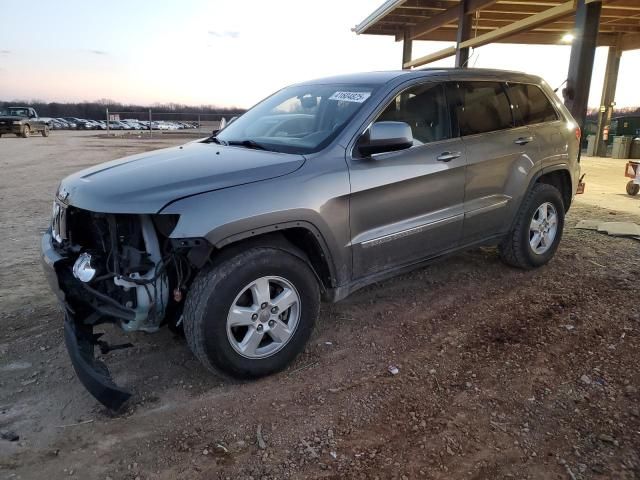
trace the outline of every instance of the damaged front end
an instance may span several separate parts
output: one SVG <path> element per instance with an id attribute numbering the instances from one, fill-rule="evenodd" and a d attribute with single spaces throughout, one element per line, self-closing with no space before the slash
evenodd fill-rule
<path id="1" fill-rule="evenodd" d="M 125 332 L 156 332 L 163 323 L 177 323 L 182 309 L 181 299 L 191 276 L 192 269 L 185 248 L 175 247 L 168 237 L 178 221 L 176 215 L 116 214 L 91 212 L 68 205 L 56 198 L 51 227 L 42 238 L 42 257 L 48 282 L 65 308 L 64 338 L 74 369 L 87 390 L 99 401 L 110 409 L 118 410 L 132 394 L 114 384 L 106 364 L 96 358 L 94 353 L 96 345 L 103 355 L 112 350 L 128 347 L 132 344 L 111 345 L 100 339 L 102 333 L 94 334 L 94 327 L 107 323 L 117 324 Z"/>

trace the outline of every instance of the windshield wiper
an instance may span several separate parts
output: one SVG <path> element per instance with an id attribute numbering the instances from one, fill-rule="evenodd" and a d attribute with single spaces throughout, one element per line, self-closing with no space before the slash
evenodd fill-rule
<path id="1" fill-rule="evenodd" d="M 261 144 L 252 140 L 247 139 L 245 140 L 232 140 L 227 142 L 228 145 L 232 145 L 243 146 L 250 149 L 263 150 L 269 150 L 268 148 Z"/>

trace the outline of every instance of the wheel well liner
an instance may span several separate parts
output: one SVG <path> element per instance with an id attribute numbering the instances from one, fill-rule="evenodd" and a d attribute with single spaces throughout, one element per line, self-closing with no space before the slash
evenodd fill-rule
<path id="1" fill-rule="evenodd" d="M 562 196 L 565 209 L 565 212 L 568 211 L 571 205 L 572 197 L 572 183 L 569 171 L 565 169 L 559 169 L 544 173 L 536 178 L 535 183 L 542 183 L 551 185 L 558 189 Z"/>

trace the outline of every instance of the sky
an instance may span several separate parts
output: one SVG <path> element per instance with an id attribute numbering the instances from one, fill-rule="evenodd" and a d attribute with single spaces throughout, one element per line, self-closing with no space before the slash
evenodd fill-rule
<path id="1" fill-rule="evenodd" d="M 383 0 L 268 0 L 111 0 L 107 1 L 85 0 L 32 0 L 20 8 L 3 8 L 0 32 L 0 100 L 90 101 L 102 99 L 149 105 L 169 102 L 193 105 L 249 107 L 283 86 L 305 80 L 344 73 L 400 68 L 402 44 L 387 36 L 357 35 L 350 30 L 381 4 Z M 527 46 L 502 44 L 479 47 L 470 60 L 470 66 L 518 70 L 541 75 L 554 88 L 566 79 L 570 46 Z M 640 50 L 623 53 L 616 99 L 617 107 L 640 106 L 640 91 L 635 84 L 640 72 Z M 597 48 L 589 106 L 599 106 L 607 54 L 607 48 Z M 447 47 L 446 42 L 414 42 L 413 58 Z M 453 66 L 453 57 L 431 64 L 435 66 Z"/>

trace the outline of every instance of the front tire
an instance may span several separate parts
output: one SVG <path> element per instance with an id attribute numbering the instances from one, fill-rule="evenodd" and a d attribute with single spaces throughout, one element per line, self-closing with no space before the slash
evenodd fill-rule
<path id="1" fill-rule="evenodd" d="M 626 191 L 628 195 L 633 196 L 637 195 L 640 191 L 640 184 L 633 183 L 635 182 L 633 181 L 629 181 L 626 185 Z"/>
<path id="2" fill-rule="evenodd" d="M 22 129 L 21 134 L 22 138 L 27 138 L 29 137 L 31 132 L 30 130 L 30 126 L 28 125 L 24 125 Z"/>
<path id="3" fill-rule="evenodd" d="M 523 269 L 530 269 L 539 267 L 549 262 L 554 255 L 559 245 L 563 233 L 565 211 L 563 199 L 558 189 L 548 184 L 536 183 L 526 196 L 521 206 L 511 231 L 499 246 L 499 251 L 501 258 L 506 264 Z"/>
<path id="4" fill-rule="evenodd" d="M 184 307 L 183 326 L 188 345 L 197 358 L 211 371 L 242 379 L 261 377 L 284 369 L 303 349 L 312 331 L 319 312 L 320 294 L 319 285 L 311 268 L 298 257 L 278 249 L 266 247 L 255 247 L 239 254 L 214 267 L 205 268 L 197 276 L 192 285 Z"/>

